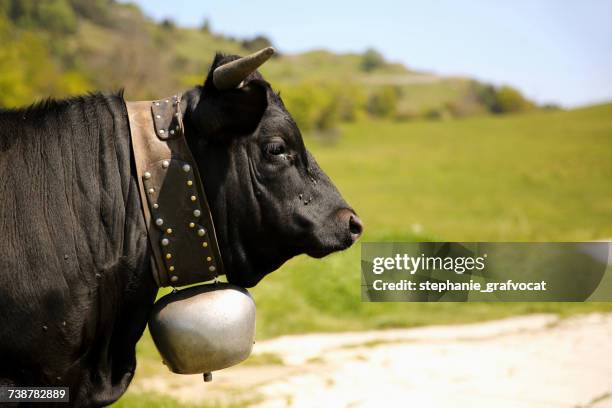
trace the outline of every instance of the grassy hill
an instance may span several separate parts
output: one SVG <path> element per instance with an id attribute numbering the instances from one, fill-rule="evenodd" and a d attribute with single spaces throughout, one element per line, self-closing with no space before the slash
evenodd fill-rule
<path id="1" fill-rule="evenodd" d="M 159 98 L 202 82 L 215 52 L 246 54 L 266 44 L 266 39 L 236 39 L 210 30 L 210 26 L 199 28 L 182 28 L 169 21 L 157 23 L 145 16 L 137 6 L 108 0 L 0 0 L 0 106 L 19 106 L 48 96 L 60 97 L 95 90 L 116 90 L 124 88 L 126 97 L 131 100 Z M 461 117 L 490 112 L 531 108 L 532 104 L 512 89 L 496 88 L 465 78 L 440 77 L 429 73 L 415 72 L 400 64 L 388 62 L 373 49 L 361 54 L 335 54 L 321 49 L 299 54 L 282 54 L 262 68 L 263 75 L 282 93 L 286 103 L 303 129 L 329 130 L 341 122 L 350 122 L 366 117 L 382 117 L 400 120 L 410 120 L 422 117 L 441 119 L 452 116 Z"/>

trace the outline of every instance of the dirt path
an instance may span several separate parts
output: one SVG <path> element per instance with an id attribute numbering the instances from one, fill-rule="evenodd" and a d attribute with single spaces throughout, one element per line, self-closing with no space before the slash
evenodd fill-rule
<path id="1" fill-rule="evenodd" d="M 213 382 L 204 384 L 200 376 L 184 376 L 167 374 L 141 379 L 135 377 L 134 390 L 141 392 L 161 392 L 185 402 L 208 401 L 233 402 L 242 401 L 258 407 L 471 407 L 582 407 L 597 408 L 612 407 L 612 315 L 593 314 L 563 320 L 551 315 L 534 315 L 478 324 L 335 334 L 315 334 L 282 337 L 257 343 L 253 352 L 263 361 L 272 354 L 283 363 L 256 366 L 242 365 L 215 373 Z"/>

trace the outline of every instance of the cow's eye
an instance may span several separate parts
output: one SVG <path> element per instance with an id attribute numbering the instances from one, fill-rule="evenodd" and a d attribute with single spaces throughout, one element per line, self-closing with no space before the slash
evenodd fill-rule
<path id="1" fill-rule="evenodd" d="M 286 149 L 284 143 L 280 142 L 270 142 L 272 143 L 267 143 L 264 148 L 264 149 L 267 155 L 276 156 L 281 155 L 286 153 Z"/>

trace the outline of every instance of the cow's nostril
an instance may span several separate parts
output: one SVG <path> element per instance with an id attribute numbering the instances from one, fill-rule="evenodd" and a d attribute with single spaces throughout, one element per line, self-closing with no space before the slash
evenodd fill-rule
<path id="1" fill-rule="evenodd" d="M 349 228 L 350 232 L 353 237 L 354 240 L 357 240 L 361 235 L 363 231 L 363 225 L 361 221 L 357 216 L 353 214 L 353 215 L 350 216 L 349 221 Z"/>

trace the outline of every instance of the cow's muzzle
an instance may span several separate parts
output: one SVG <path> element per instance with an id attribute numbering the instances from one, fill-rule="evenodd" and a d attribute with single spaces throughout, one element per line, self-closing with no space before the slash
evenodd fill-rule
<path id="1" fill-rule="evenodd" d="M 330 234 L 333 238 L 329 237 L 323 240 L 324 244 L 317 248 L 312 248 L 306 251 L 307 254 L 315 258 L 321 258 L 331 253 L 347 249 L 357 241 L 361 237 L 364 228 L 361 220 L 351 208 L 342 208 L 335 213 L 334 220 L 331 224 L 334 225 L 335 231 Z"/>

